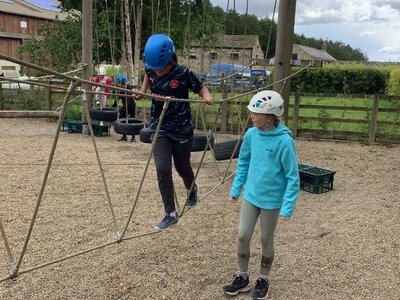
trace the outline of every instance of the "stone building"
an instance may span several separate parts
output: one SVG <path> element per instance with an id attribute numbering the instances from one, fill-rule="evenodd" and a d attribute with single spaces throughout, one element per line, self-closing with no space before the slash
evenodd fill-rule
<path id="1" fill-rule="evenodd" d="M 231 63 L 243 65 L 250 65 L 252 59 L 264 59 L 264 54 L 261 48 L 258 35 L 220 35 L 217 39 L 213 46 L 202 47 L 201 43 L 192 43 L 190 49 L 189 53 L 178 55 L 179 62 L 188 66 L 194 71 L 199 72 L 207 72 L 212 64 L 220 63 L 221 64 Z"/>

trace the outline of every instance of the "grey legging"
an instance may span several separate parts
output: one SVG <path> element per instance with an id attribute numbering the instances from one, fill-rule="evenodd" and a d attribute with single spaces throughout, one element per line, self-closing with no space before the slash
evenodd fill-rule
<path id="1" fill-rule="evenodd" d="M 273 209 L 269 210 L 265 209 L 261 209 L 248 202 L 243 200 L 241 208 L 238 238 L 238 260 L 239 272 L 247 272 L 249 263 L 250 251 L 250 243 L 254 228 L 258 218 L 260 215 L 261 229 L 262 256 L 261 263 L 261 274 L 265 275 L 269 275 L 274 257 L 274 234 L 279 215 L 280 209 Z"/>

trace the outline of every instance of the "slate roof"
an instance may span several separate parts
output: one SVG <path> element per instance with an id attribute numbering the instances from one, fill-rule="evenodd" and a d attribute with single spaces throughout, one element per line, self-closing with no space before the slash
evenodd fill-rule
<path id="1" fill-rule="evenodd" d="M 259 40 L 258 35 L 220 35 L 215 43 L 214 47 L 219 48 L 232 48 L 251 49 L 257 45 L 258 44 L 259 46 Z M 191 46 L 194 47 L 201 47 L 201 43 L 197 42 L 193 42 Z"/>
<path id="2" fill-rule="evenodd" d="M 298 45 L 295 46 L 297 46 L 303 50 L 305 52 L 311 56 L 315 59 L 321 60 L 324 61 L 336 61 L 336 59 L 328 53 L 326 51 L 306 46 L 296 44 Z"/>

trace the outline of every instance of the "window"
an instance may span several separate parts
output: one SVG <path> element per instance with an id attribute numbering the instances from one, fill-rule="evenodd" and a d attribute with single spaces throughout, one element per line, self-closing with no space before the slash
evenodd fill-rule
<path id="1" fill-rule="evenodd" d="M 210 52 L 210 56 L 209 54 L 210 60 L 217 60 L 218 58 L 218 53 L 216 52 Z"/>
<path id="2" fill-rule="evenodd" d="M 239 51 L 234 51 L 236 52 L 231 52 L 230 55 L 230 59 L 233 60 L 238 60 L 239 58 Z"/>
<path id="3" fill-rule="evenodd" d="M 191 51 L 189 57 L 191 59 L 196 59 L 197 57 L 197 53 L 195 51 Z"/>

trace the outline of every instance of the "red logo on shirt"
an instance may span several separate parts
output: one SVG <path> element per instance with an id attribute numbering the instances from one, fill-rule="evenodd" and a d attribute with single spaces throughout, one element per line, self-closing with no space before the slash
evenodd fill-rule
<path id="1" fill-rule="evenodd" d="M 179 86 L 179 82 L 178 81 L 174 79 L 175 80 L 171 80 L 170 83 L 170 87 L 175 89 L 176 88 Z"/>

